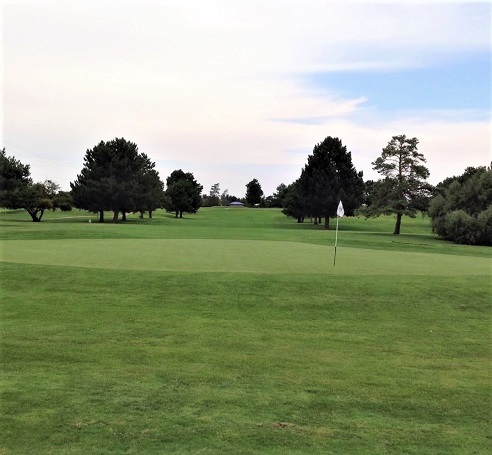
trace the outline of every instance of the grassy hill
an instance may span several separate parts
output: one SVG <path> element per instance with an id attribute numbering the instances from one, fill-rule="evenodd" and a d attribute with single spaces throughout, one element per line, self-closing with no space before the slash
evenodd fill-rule
<path id="1" fill-rule="evenodd" d="M 87 212 L 47 213 L 42 223 L 31 223 L 23 212 L 0 213 L 1 345 L 0 454 L 9 454 L 413 454 L 484 454 L 490 452 L 490 317 L 492 256 L 490 248 L 453 245 L 431 235 L 428 218 L 403 219 L 401 236 L 392 236 L 393 217 L 373 219 L 342 218 L 340 224 L 337 264 L 333 266 L 334 232 L 285 218 L 278 210 L 209 208 L 180 220 L 160 211 L 150 220 L 131 215 L 127 223 L 96 223 L 96 218 Z"/>

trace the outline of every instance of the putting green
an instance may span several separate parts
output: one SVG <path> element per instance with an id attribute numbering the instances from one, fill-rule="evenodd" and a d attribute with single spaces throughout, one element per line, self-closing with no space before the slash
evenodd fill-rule
<path id="1" fill-rule="evenodd" d="M 96 239 L 58 240 L 9 240 L 0 242 L 0 261 L 7 262 L 47 265 L 138 270 L 151 270 L 197 272 L 230 272 L 314 274 L 397 275 L 490 275 L 492 270 L 492 259 L 472 257 L 408 252 L 387 251 L 338 247 L 337 262 L 333 267 L 334 246 L 327 246 L 281 241 L 193 239 Z"/>

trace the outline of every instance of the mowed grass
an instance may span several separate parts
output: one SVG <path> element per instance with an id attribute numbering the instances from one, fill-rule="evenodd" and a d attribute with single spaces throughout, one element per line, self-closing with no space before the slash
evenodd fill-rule
<path id="1" fill-rule="evenodd" d="M 484 454 L 490 452 L 491 369 L 490 354 L 491 249 L 448 244 L 432 236 L 427 218 L 404 219 L 402 237 L 391 236 L 393 219 L 341 219 L 336 268 L 333 264 L 333 232 L 295 223 L 274 210 L 208 209 L 180 221 L 160 212 L 151 220 L 139 220 L 132 216 L 127 224 L 88 224 L 89 214 L 48 214 L 44 223 L 25 223 L 22 212 L 0 214 L 4 242 L 0 242 L 1 314 L 0 454 Z"/>

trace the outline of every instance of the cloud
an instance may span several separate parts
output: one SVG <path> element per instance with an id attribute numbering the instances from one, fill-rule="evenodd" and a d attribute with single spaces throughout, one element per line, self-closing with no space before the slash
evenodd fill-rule
<path id="1" fill-rule="evenodd" d="M 344 95 L 333 86 L 314 87 L 304 75 L 319 71 L 336 72 L 349 71 L 363 74 L 419 68 L 490 51 L 490 5 L 360 2 L 348 5 L 318 0 L 307 2 L 298 0 L 200 1 L 135 1 L 59 2 L 49 0 L 4 5 L 4 137 L 7 150 L 29 163 L 36 179 L 52 178 L 66 187 L 81 169 L 84 152 L 101 141 L 121 136 L 133 141 L 158 164 L 163 179 L 177 166 L 201 176 L 205 190 L 218 181 L 236 195 L 243 195 L 246 182 L 258 177 L 268 195 L 282 182 L 289 183 L 296 178 L 314 145 L 329 135 L 338 136 L 354 153 L 354 164 L 370 175 L 371 163 L 394 134 L 417 136 L 430 158 L 431 175 L 460 172 L 455 169 L 468 162 L 481 162 L 488 152 L 490 124 L 479 116 L 471 120 L 466 112 L 387 112 L 383 115 L 372 107 L 370 98 Z M 454 158 L 441 161 L 446 149 Z M 462 153 L 466 141 L 473 152 Z M 306 151 L 294 155 L 291 150 Z"/>

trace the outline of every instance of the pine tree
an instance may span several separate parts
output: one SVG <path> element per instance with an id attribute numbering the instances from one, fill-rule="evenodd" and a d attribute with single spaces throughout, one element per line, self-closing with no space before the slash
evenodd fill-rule
<path id="1" fill-rule="evenodd" d="M 107 142 L 102 141 L 92 149 L 87 150 L 84 160 L 84 167 L 75 182 L 71 183 L 71 193 L 76 207 L 99 213 L 100 221 L 104 221 L 104 211 L 109 210 L 114 212 L 113 221 L 117 221 L 120 211 L 125 221 L 127 212 L 146 210 L 153 210 L 161 205 L 161 197 L 163 185 L 154 169 L 155 164 L 144 154 L 139 154 L 137 145 L 122 138 L 117 138 Z"/>
<path id="2" fill-rule="evenodd" d="M 358 173 L 353 165 L 351 154 L 338 138 L 327 137 L 324 141 L 316 145 L 313 150 L 313 154 L 308 156 L 308 161 L 301 174 L 299 181 L 300 196 L 303 201 L 305 215 L 314 217 L 316 224 L 323 216 L 325 220 L 325 228 L 328 229 L 330 217 L 335 217 L 338 204 L 342 200 L 347 215 L 353 215 L 354 211 L 362 202 L 364 187 L 362 172 Z"/>
<path id="3" fill-rule="evenodd" d="M 367 214 L 371 216 L 382 214 L 396 214 L 396 221 L 393 234 L 400 235 L 402 215 L 414 217 L 417 211 L 427 209 L 431 186 L 426 181 L 429 175 L 428 168 L 424 166 L 425 158 L 417 149 L 418 141 L 416 137 L 410 139 L 403 135 L 394 136 L 382 152 L 381 156 L 372 163 L 374 169 L 386 178 L 378 182 L 374 191 L 372 204 L 367 210 Z"/>

